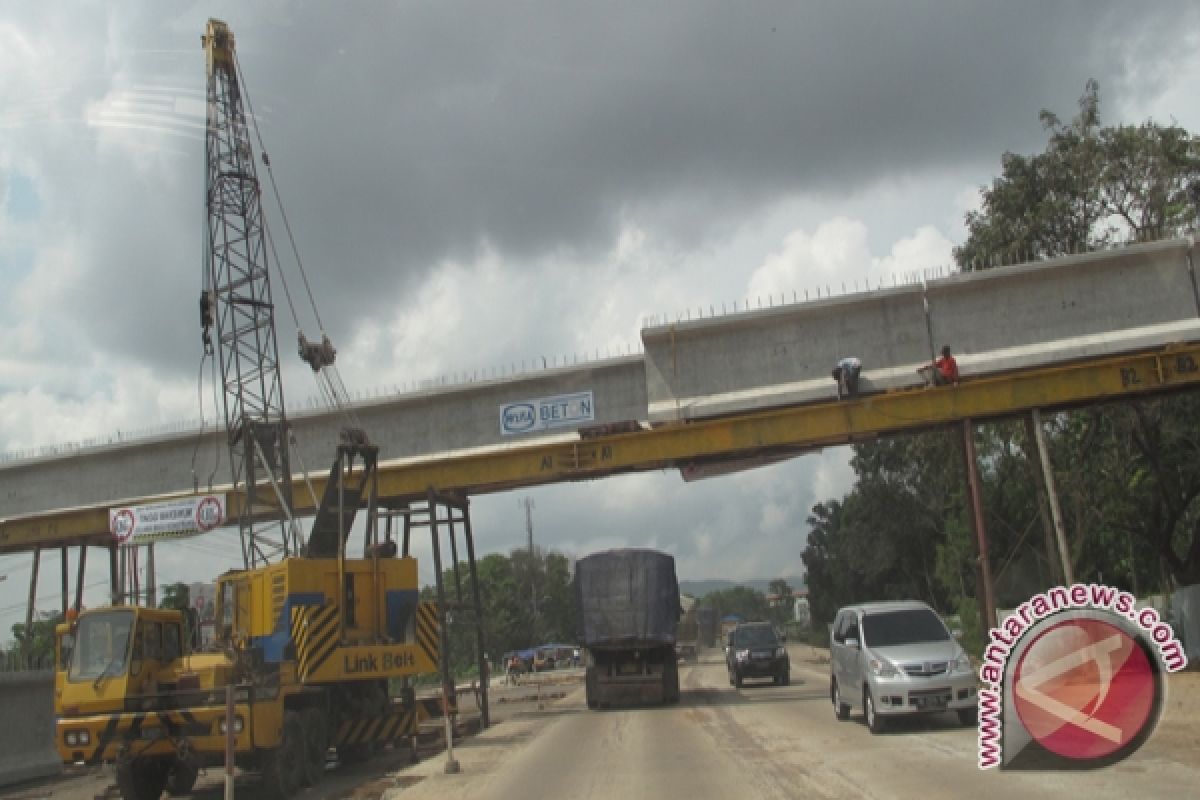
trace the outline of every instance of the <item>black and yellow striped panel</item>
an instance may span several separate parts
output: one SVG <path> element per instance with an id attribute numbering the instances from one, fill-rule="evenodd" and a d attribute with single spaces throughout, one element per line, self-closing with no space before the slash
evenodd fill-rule
<path id="1" fill-rule="evenodd" d="M 374 742 L 383 742 L 417 734 L 417 712 L 410 707 L 392 714 L 377 717 L 345 721 L 338 727 L 333 742 L 334 746 L 356 745 Z"/>
<path id="2" fill-rule="evenodd" d="M 437 604 L 432 602 L 420 602 L 417 607 L 416 620 L 416 640 L 432 664 L 438 665 L 440 652 L 440 625 Z"/>
<path id="3" fill-rule="evenodd" d="M 338 629 L 337 608 L 331 604 L 320 606 L 300 606 L 291 608 L 291 637 L 295 646 L 297 663 L 296 670 L 300 680 L 307 680 L 309 676 L 316 672 L 337 647 L 338 641 Z"/>
<path id="4" fill-rule="evenodd" d="M 145 728 L 158 728 L 164 732 L 161 738 L 174 740 L 183 737 L 191 737 L 207 735 L 212 733 L 210 724 L 199 722 L 191 712 L 184 710 L 139 713 L 131 715 L 114 715 L 96 738 L 96 746 L 88 763 L 97 763 L 114 758 L 118 750 L 129 741 L 141 739 Z"/>
<path id="5" fill-rule="evenodd" d="M 443 703 L 441 697 L 424 697 L 416 699 L 417 716 L 419 721 L 423 721 L 433 719 L 439 719 L 443 717 Z M 452 702 L 449 709 L 452 716 L 456 713 L 455 705 Z"/>

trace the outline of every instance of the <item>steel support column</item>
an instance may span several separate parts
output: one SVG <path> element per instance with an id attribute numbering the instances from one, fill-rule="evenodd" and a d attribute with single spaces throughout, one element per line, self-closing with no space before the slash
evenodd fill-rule
<path id="1" fill-rule="evenodd" d="M 152 608 L 157 606 L 157 588 L 155 558 L 155 546 L 153 542 L 148 542 L 146 549 L 146 590 L 147 600 L 146 605 Z"/>
<path id="2" fill-rule="evenodd" d="M 427 497 L 432 550 L 435 570 L 435 582 L 440 618 L 440 670 L 444 695 L 456 704 L 453 681 L 450 670 L 450 657 L 448 627 L 448 617 L 445 588 L 443 578 L 437 514 L 437 497 L 434 489 L 430 487 L 427 492 Z"/>
<path id="3" fill-rule="evenodd" d="M 65 618 L 68 609 L 69 587 L 69 550 L 67 545 L 63 545 L 60 549 L 61 594 L 61 604 L 62 612 Z"/>
<path id="4" fill-rule="evenodd" d="M 108 546 L 109 554 L 110 587 L 111 605 L 121 605 L 120 582 L 120 573 L 118 555 L 118 546 L 115 541 Z"/>
<path id="5" fill-rule="evenodd" d="M 469 499 L 464 497 L 464 534 L 467 548 L 472 600 L 476 621 L 476 640 L 479 657 L 479 669 L 481 677 L 480 693 L 481 728 L 490 727 L 489 695 L 490 673 L 482 623 L 482 610 L 481 597 L 478 583 L 475 553 L 470 517 L 466 510 Z"/>
<path id="6" fill-rule="evenodd" d="M 1074 584 L 1073 569 L 1066 542 L 1061 510 L 1057 493 L 1052 464 L 1046 444 L 1039 410 L 1035 408 L 1031 412 L 1031 421 L 1046 492 L 1053 523 L 1063 576 L 1067 585 Z"/>
<path id="7" fill-rule="evenodd" d="M 80 550 L 75 589 L 75 599 L 74 608 L 78 611 L 82 610 L 82 601 L 85 576 L 86 560 L 88 549 L 86 544 L 80 544 Z"/>
<path id="8" fill-rule="evenodd" d="M 25 621 L 24 635 L 21 644 L 23 658 L 28 662 L 32 655 L 31 649 L 33 642 L 32 630 L 37 587 L 39 573 L 41 546 L 34 547 L 32 570 L 29 585 L 29 590 Z"/>
<path id="9" fill-rule="evenodd" d="M 970 506 L 972 526 L 976 538 L 979 587 L 978 595 L 982 602 L 980 610 L 985 632 L 997 625 L 995 600 L 991 573 L 989 551 L 978 470 L 972 419 L 963 419 L 962 426 L 963 449 L 966 470 L 968 495 Z"/>

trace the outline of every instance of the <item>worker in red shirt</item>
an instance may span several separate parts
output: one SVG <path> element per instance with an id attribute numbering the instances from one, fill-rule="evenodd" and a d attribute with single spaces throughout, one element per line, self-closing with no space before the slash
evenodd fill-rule
<path id="1" fill-rule="evenodd" d="M 958 385 L 960 378 L 957 363 L 951 353 L 950 345 L 944 345 L 941 351 L 941 355 L 935 362 L 934 380 L 936 385 Z"/>

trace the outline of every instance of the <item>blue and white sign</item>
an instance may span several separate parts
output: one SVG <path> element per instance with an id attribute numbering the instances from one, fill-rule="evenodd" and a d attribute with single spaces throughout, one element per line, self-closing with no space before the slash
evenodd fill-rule
<path id="1" fill-rule="evenodd" d="M 593 391 L 589 391 L 505 404 L 500 407 L 500 425 L 502 435 L 512 435 L 578 425 L 595 420 Z"/>

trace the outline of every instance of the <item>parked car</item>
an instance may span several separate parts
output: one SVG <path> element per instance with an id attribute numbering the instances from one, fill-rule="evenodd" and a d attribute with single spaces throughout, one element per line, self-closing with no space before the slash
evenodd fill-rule
<path id="1" fill-rule="evenodd" d="M 740 688 L 746 678 L 771 677 L 777 685 L 788 685 L 790 681 L 790 660 L 783 639 L 770 623 L 762 622 L 739 623 L 729 635 L 726 656 L 730 684 Z"/>
<path id="2" fill-rule="evenodd" d="M 856 604 L 839 610 L 832 626 L 830 652 L 830 696 L 837 719 L 846 720 L 854 707 L 861 707 L 871 733 L 883 731 L 888 719 L 900 716 L 955 711 L 962 724 L 975 724 L 977 712 L 977 680 L 969 658 L 933 609 L 920 601 Z"/>

